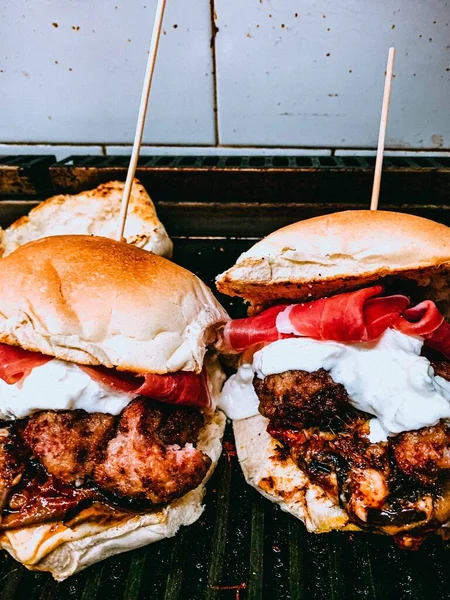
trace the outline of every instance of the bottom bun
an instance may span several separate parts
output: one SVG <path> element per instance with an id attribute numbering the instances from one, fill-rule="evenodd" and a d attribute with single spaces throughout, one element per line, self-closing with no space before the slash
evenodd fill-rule
<path id="1" fill-rule="evenodd" d="M 6 550 L 17 560 L 32 570 L 49 571 L 57 581 L 61 581 L 91 565 L 113 555 L 140 547 L 175 535 L 180 527 L 194 523 L 201 515 L 204 509 L 202 502 L 205 492 L 205 485 L 212 473 L 220 457 L 222 446 L 221 441 L 225 426 L 226 418 L 222 412 L 217 411 L 211 416 L 205 416 L 205 424 L 200 433 L 196 447 L 209 455 L 212 461 L 211 467 L 200 486 L 157 512 L 137 516 L 111 524 L 85 522 L 72 527 L 59 523 L 45 524 L 13 531 L 5 532 L 0 541 L 0 546 Z"/>
<path id="2" fill-rule="evenodd" d="M 322 488 L 312 483 L 305 474 L 291 458 L 285 456 L 279 443 L 267 433 L 266 427 L 269 421 L 260 414 L 243 420 L 234 422 L 233 426 L 237 453 L 246 481 L 268 499 L 280 505 L 281 509 L 292 514 L 304 523 L 308 531 L 316 533 L 323 533 L 335 530 L 360 530 L 350 522 L 347 513 L 341 508 L 330 500 Z"/>

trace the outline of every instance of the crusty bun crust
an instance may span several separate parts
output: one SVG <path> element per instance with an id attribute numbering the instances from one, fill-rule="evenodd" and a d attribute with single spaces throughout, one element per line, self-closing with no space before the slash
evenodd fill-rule
<path id="1" fill-rule="evenodd" d="M 223 293 L 233 296 L 240 296 L 252 304 L 253 312 L 281 299 L 312 300 L 316 298 L 357 288 L 388 276 L 399 276 L 415 279 L 422 285 L 428 285 L 432 279 L 437 288 L 447 287 L 450 270 L 450 228 L 438 223 L 408 214 L 383 211 L 367 211 L 361 210 L 340 212 L 295 223 L 272 233 L 240 256 L 235 265 L 217 277 L 217 288 Z M 449 295 L 447 288 L 442 296 Z"/>
<path id="2" fill-rule="evenodd" d="M 28 243 L 0 261 L 0 341 L 81 364 L 103 365 L 129 371 L 163 373 L 181 370 L 200 372 L 207 344 L 214 341 L 215 327 L 226 322 L 229 317 L 210 291 L 195 275 L 167 260 L 138 248 L 106 238 L 83 236 L 55 236 Z"/>
<path id="3" fill-rule="evenodd" d="M 280 444 L 266 432 L 268 421 L 262 414 L 239 421 L 234 421 L 233 426 L 237 455 L 247 483 L 253 487 L 265 497 L 273 502 L 279 504 L 282 509 L 299 519 L 304 523 L 308 531 L 316 533 L 325 533 L 334 530 L 359 530 L 356 526 L 349 522 L 347 513 L 331 501 L 324 491 L 319 486 L 312 484 L 304 473 L 289 457 L 284 458 L 278 449 Z"/>
<path id="4" fill-rule="evenodd" d="M 118 524 L 105 526 L 88 524 L 82 524 L 70 529 L 60 523 L 46 524 L 13 532 L 7 532 L 0 541 L 0 546 L 6 550 L 17 560 L 32 570 L 49 571 L 57 581 L 61 581 L 91 565 L 113 555 L 146 545 L 175 535 L 181 525 L 190 525 L 200 517 L 203 511 L 202 501 L 205 491 L 205 484 L 210 477 L 220 456 L 222 446 L 221 442 L 226 420 L 223 412 L 218 411 L 213 415 L 205 418 L 205 425 L 200 434 L 197 448 L 205 452 L 211 457 L 212 463 L 207 475 L 200 486 L 158 512 L 137 516 Z"/>
<path id="5" fill-rule="evenodd" d="M 74 195 L 58 195 L 50 198 L 40 204 L 0 233 L 0 255 L 6 256 L 22 245 L 34 240 L 54 235 L 85 234 L 113 238 L 116 232 L 124 186 L 124 182 L 112 181 L 102 184 L 94 189 Z M 150 197 L 140 182 L 135 178 L 132 185 L 124 234 L 125 239 L 128 243 L 169 258 L 172 256 L 173 245 L 157 215 L 155 207 Z"/>

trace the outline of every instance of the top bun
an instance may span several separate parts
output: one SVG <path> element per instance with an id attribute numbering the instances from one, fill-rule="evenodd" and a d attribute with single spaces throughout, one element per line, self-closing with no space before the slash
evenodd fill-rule
<path id="1" fill-rule="evenodd" d="M 20 246 L 37 239 L 58 235 L 86 234 L 110 238 L 114 237 L 120 212 L 125 183 L 117 181 L 100 184 L 97 188 L 74 195 L 61 195 L 53 196 L 32 209 L 28 215 L 21 217 L 4 231 L 0 230 L 0 253 L 4 258 Z M 124 233 L 123 235 L 127 243 L 169 258 L 172 256 L 173 245 L 157 215 L 154 203 L 140 182 L 134 178 L 131 189 Z"/>
<path id="2" fill-rule="evenodd" d="M 278 230 L 266 237 L 240 256 L 236 264 L 217 278 L 217 287 L 221 292 L 234 296 L 240 296 L 252 304 L 250 312 L 254 312 L 274 302 L 284 299 L 309 300 L 357 288 L 388 276 L 400 276 L 416 280 L 422 285 L 428 285 L 431 281 L 447 294 L 448 278 L 450 267 L 450 227 L 409 214 L 381 211 L 358 210 L 335 213 L 298 222 Z"/>
<path id="3" fill-rule="evenodd" d="M 0 262 L 0 342 L 19 346 L 80 364 L 101 365 L 141 373 L 146 372 L 163 373 L 181 370 L 200 372 L 207 345 L 215 341 L 215 327 L 230 319 L 210 291 L 195 275 L 163 258 L 141 249 L 106 238 L 74 235 L 44 238 L 22 246 Z"/>

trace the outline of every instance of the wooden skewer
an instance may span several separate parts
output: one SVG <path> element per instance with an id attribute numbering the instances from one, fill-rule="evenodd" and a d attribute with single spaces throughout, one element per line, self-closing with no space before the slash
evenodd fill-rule
<path id="1" fill-rule="evenodd" d="M 116 236 L 116 241 L 122 241 L 124 232 L 130 195 L 133 181 L 137 165 L 143 133 L 149 98 L 160 38 L 166 0 L 158 0 L 156 11 L 144 81 L 133 147 L 127 174 L 121 205 L 119 220 L 119 224 Z"/>
<path id="2" fill-rule="evenodd" d="M 383 98 L 379 133 L 374 178 L 370 209 L 371 210 L 377 210 L 380 191 L 382 169 L 385 140 L 388 117 L 393 71 L 395 56 L 395 48 L 391 47 L 389 51 L 386 71 L 384 93 Z"/>

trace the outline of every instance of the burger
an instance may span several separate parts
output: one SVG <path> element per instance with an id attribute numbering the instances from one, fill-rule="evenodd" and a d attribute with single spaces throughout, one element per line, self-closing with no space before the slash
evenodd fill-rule
<path id="1" fill-rule="evenodd" d="M 446 536 L 450 513 L 450 330 L 449 317 L 450 227 L 411 215 L 379 211 L 347 211 L 305 220 L 276 231 L 245 252 L 230 269 L 216 279 L 219 291 L 248 301 L 250 317 L 229 322 L 224 326 L 224 343 L 229 352 L 241 353 L 239 369 L 224 386 L 220 405 L 234 421 L 237 454 L 248 483 L 303 521 L 310 532 L 327 532 L 333 530 L 365 530 L 392 535 L 401 547 L 415 549 L 432 531 Z"/>
<path id="2" fill-rule="evenodd" d="M 29 569 L 50 571 L 58 581 L 108 556 L 174 535 L 180 526 L 191 524 L 201 515 L 204 486 L 220 455 L 225 416 L 214 408 L 223 377 L 216 356 L 217 329 L 230 319 L 209 290 L 194 274 L 145 250 L 105 238 L 73 235 L 49 237 L 22 246 L 0 262 L 0 545 Z"/>

